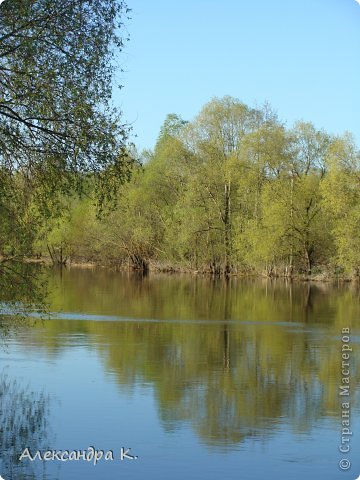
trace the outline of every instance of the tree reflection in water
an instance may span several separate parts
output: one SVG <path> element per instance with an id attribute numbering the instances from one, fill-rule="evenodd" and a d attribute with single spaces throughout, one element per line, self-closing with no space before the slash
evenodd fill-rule
<path id="1" fill-rule="evenodd" d="M 31 452 L 48 448 L 46 444 L 48 436 L 49 397 L 44 393 L 35 393 L 28 387 L 22 385 L 20 381 L 8 378 L 5 368 L 0 375 L 0 473 L 7 480 L 20 480 L 45 479 L 49 478 L 44 469 L 44 465 L 39 466 L 37 471 L 35 463 L 28 461 L 19 462 L 19 457 L 27 446 Z"/>
<path id="2" fill-rule="evenodd" d="M 340 333 L 343 327 L 349 327 L 356 338 L 360 313 L 360 291 L 357 285 L 331 285 L 248 279 L 223 281 L 219 279 L 197 278 L 186 276 L 150 276 L 144 279 L 98 270 L 94 271 L 64 270 L 62 276 L 54 275 L 50 278 L 51 310 L 65 312 L 60 319 L 38 322 L 32 330 L 31 339 L 26 335 L 20 336 L 19 341 L 28 350 L 42 350 L 57 359 L 59 352 L 66 351 L 79 339 L 81 347 L 96 352 L 100 356 L 104 370 L 123 390 L 131 392 L 137 384 L 152 385 L 161 424 L 168 432 L 189 423 L 202 443 L 231 448 L 248 438 L 261 439 L 288 428 L 298 434 L 309 432 L 325 418 L 338 428 L 340 371 L 339 366 Z M 360 384 L 360 373 L 357 368 L 360 351 L 354 342 L 351 372 L 354 385 Z M 82 312 L 82 320 L 71 312 Z M 359 404 L 355 396 L 353 406 Z"/>

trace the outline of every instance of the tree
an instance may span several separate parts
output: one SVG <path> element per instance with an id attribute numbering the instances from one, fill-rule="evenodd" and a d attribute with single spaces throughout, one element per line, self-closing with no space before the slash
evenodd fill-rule
<path id="1" fill-rule="evenodd" d="M 335 262 L 335 266 L 348 273 L 352 273 L 359 277 L 360 273 L 360 156 L 350 135 L 346 135 L 342 137 L 337 138 L 329 150 L 327 158 L 329 173 L 322 184 L 323 206 L 324 209 L 332 220 L 329 229 L 334 238 L 336 249 L 336 253 L 332 260 Z"/>
<path id="2" fill-rule="evenodd" d="M 147 158 L 145 164 L 140 168 L 134 168 L 131 181 L 122 187 L 118 201 L 118 209 L 103 220 L 102 251 L 109 252 L 116 256 L 118 261 L 128 259 L 133 267 L 146 272 L 150 262 L 176 260 L 176 251 L 177 243 L 174 213 L 174 208 L 182 194 L 188 175 L 186 166 L 188 152 L 178 137 L 182 129 L 187 123 L 178 116 L 173 114 L 167 116 L 162 127 L 154 152 L 146 152 Z"/>
<path id="3" fill-rule="evenodd" d="M 163 142 L 170 138 L 176 138 L 181 132 L 184 126 L 188 124 L 188 122 L 182 119 L 179 115 L 173 113 L 167 115 L 165 120 L 162 126 L 161 126 L 159 135 L 157 141 L 156 147 L 154 148 L 159 148 L 159 146 Z"/>
<path id="4" fill-rule="evenodd" d="M 285 133 L 278 129 L 273 130 L 268 140 L 261 142 L 262 148 L 269 143 L 271 155 L 266 156 L 262 153 L 264 159 L 260 162 L 262 179 L 259 190 L 260 208 L 255 209 L 254 218 L 250 220 L 244 235 L 247 246 L 247 259 L 250 263 L 265 264 L 268 273 L 273 272 L 276 265 L 284 267 L 284 273 L 292 275 L 295 261 L 297 269 L 310 274 L 316 259 L 320 263 L 328 253 L 330 240 L 326 234 L 326 221 L 321 208 L 320 184 L 326 172 L 326 156 L 331 138 L 323 132 L 316 130 L 312 124 L 299 122 L 292 131 Z M 253 135 L 261 134 L 261 129 Z"/>
<path id="5" fill-rule="evenodd" d="M 326 252 L 326 243 L 322 240 L 326 227 L 321 206 L 320 184 L 326 173 L 326 157 L 331 141 L 331 137 L 323 131 L 316 130 L 312 123 L 298 122 L 290 134 L 292 138 L 292 160 L 290 164 L 290 183 L 291 187 L 290 196 L 291 205 L 290 216 L 292 243 L 299 243 L 299 254 L 303 256 L 306 272 L 310 274 L 316 257 L 321 251 Z"/>
<path id="6" fill-rule="evenodd" d="M 185 141 L 196 159 L 193 165 L 195 172 L 191 179 L 186 202 L 187 206 L 194 205 L 192 219 L 194 223 L 192 229 L 194 242 L 206 249 L 209 253 L 208 262 L 211 266 L 212 271 L 217 273 L 223 270 L 227 275 L 230 271 L 233 258 L 233 217 L 237 207 L 236 196 L 238 175 L 241 169 L 240 159 L 242 140 L 255 126 L 256 111 L 232 97 L 227 96 L 221 99 L 215 98 L 205 106 L 195 120 L 188 127 L 187 137 Z"/>
<path id="7" fill-rule="evenodd" d="M 124 22 L 129 11 L 123 0 L 6 0 L 0 7 L 0 209 L 1 216 L 0 239 L 0 281 L 3 288 L 14 284 L 12 262 L 31 252 L 31 244 L 38 229 L 41 215 L 53 215 L 58 212 L 60 193 L 81 192 L 89 185 L 93 186 L 100 207 L 129 176 L 131 163 L 127 148 L 129 129 L 121 120 L 121 113 L 112 106 L 112 88 L 117 68 L 117 55 L 122 49 L 127 36 L 124 32 Z M 28 278 L 16 274 L 16 281 L 27 282 Z"/>
<path id="8" fill-rule="evenodd" d="M 50 193 L 55 189 L 81 188 L 82 182 L 77 173 L 93 172 L 103 193 L 113 179 L 124 180 L 128 173 L 128 161 L 125 147 L 128 136 L 128 129 L 121 121 L 120 115 L 111 105 L 112 85 L 116 68 L 116 55 L 124 46 L 123 21 L 129 11 L 123 0 L 10 0 L 1 5 L 0 32 L 0 167 L 15 171 L 21 171 L 32 185 L 48 184 Z"/>
<path id="9" fill-rule="evenodd" d="M 359 170 L 359 152 L 349 137 L 336 139 L 309 123 L 300 122 L 288 131 L 268 105 L 254 109 L 230 97 L 210 101 L 191 123 L 172 113 L 165 119 L 153 152 L 142 152 L 143 165 L 134 164 L 131 181 L 122 186 L 117 197 L 118 208 L 99 222 L 84 196 L 78 204 L 72 203 L 70 216 L 63 215 L 59 224 L 47 222 L 50 229 L 47 239 L 54 251 L 75 257 L 121 263 L 129 259 L 134 268 L 146 270 L 155 266 L 168 270 L 187 268 L 225 275 L 242 271 L 265 272 L 269 275 L 283 275 L 324 273 L 334 266 L 359 275 L 359 227 L 360 223 Z M 23 207 L 21 202 L 17 202 L 18 211 L 31 219 L 36 210 Z M 10 232 L 12 223 L 8 222 L 3 228 Z M 94 184 L 89 177 L 88 185 Z"/>

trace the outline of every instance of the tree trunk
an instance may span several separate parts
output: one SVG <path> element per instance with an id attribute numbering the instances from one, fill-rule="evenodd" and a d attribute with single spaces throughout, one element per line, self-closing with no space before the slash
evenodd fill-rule
<path id="1" fill-rule="evenodd" d="M 133 269 L 142 271 L 145 273 L 147 273 L 149 269 L 149 265 L 148 261 L 144 259 L 141 255 L 135 254 L 130 254 L 130 257 L 132 264 Z"/>
<path id="2" fill-rule="evenodd" d="M 305 246 L 305 259 L 306 265 L 307 275 L 311 275 L 312 266 L 311 251 L 307 248 Z"/>
<path id="3" fill-rule="evenodd" d="M 293 226 L 293 222 L 294 204 L 293 199 L 294 185 L 294 181 L 293 174 L 291 174 L 291 185 L 290 206 L 290 215 L 291 229 Z M 294 250 L 293 243 L 293 238 L 291 238 L 290 254 L 288 276 L 292 276 L 293 274 L 293 248 Z"/>
<path id="4" fill-rule="evenodd" d="M 230 196 L 231 184 L 229 179 L 229 182 L 225 184 L 224 193 L 224 215 L 223 219 L 225 235 L 224 239 L 225 241 L 225 267 L 224 269 L 225 275 L 229 275 L 231 270 L 231 220 L 230 222 L 231 216 L 231 209 Z"/>

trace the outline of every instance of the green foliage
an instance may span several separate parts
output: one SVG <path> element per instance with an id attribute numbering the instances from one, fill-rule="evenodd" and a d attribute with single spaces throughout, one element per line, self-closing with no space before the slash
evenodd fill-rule
<path id="1" fill-rule="evenodd" d="M 335 253 L 333 260 L 337 267 L 344 270 L 349 273 L 360 274 L 360 156 L 351 137 L 347 134 L 345 137 L 336 139 L 330 149 L 328 155 L 329 173 L 323 182 L 321 191 L 324 199 L 324 208 L 330 218 L 332 219 L 331 230 L 336 247 Z"/>
<path id="2" fill-rule="evenodd" d="M 278 275 L 307 274 L 324 271 L 359 274 L 360 182 L 359 154 L 350 137 L 333 138 L 308 123 L 298 122 L 292 130 L 287 130 L 279 121 L 268 105 L 253 109 L 230 97 L 212 100 L 191 123 L 173 114 L 166 118 L 153 152 L 146 152 L 145 164 L 132 166 L 132 180 L 120 189 L 117 199 L 117 208 L 98 219 L 94 204 L 94 184 L 89 178 L 89 191 L 93 192 L 92 197 L 73 198 L 64 210 L 60 220 L 49 222 L 36 244 L 44 254 L 49 247 L 56 261 L 80 258 L 86 260 L 125 264 L 144 271 L 151 267 L 201 270 L 213 273 L 250 272 Z"/>
<path id="3" fill-rule="evenodd" d="M 83 231 L 93 210 L 83 202 L 71 209 L 71 220 L 63 210 L 67 194 L 72 199 L 75 193 L 90 192 L 99 209 L 110 199 L 115 198 L 118 187 L 129 178 L 132 162 L 128 147 L 129 128 L 123 123 L 120 112 L 112 107 L 112 90 L 117 69 L 117 56 L 128 39 L 123 27 L 129 11 L 123 0 L 13 0 L 1 4 L 0 29 L 0 286 L 5 287 L 21 280 L 30 284 L 33 280 L 17 274 L 13 262 L 38 253 L 41 245 L 47 244 L 60 262 L 80 247 L 89 235 Z M 14 279 L 8 276 L 14 270 Z"/>
<path id="4" fill-rule="evenodd" d="M 0 30 L 0 165 L 11 170 L 21 170 L 34 185 L 46 185 L 42 193 L 60 189 L 67 191 L 74 188 L 81 189 L 81 177 L 75 173 L 94 172 L 100 181 L 98 187 L 104 196 L 105 179 L 110 182 L 115 176 L 123 181 L 128 173 L 127 156 L 125 148 L 128 131 L 111 104 L 112 84 L 115 71 L 115 56 L 124 46 L 123 23 L 128 11 L 124 2 L 116 0 L 38 0 L 15 0 L 1 5 Z"/>

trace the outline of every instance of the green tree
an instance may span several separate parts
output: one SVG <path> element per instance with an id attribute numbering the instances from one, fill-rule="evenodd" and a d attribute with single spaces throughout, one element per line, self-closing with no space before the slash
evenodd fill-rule
<path id="1" fill-rule="evenodd" d="M 214 273 L 222 270 L 229 274 L 233 259 L 233 217 L 238 204 L 234 200 L 237 193 L 237 180 L 241 167 L 240 163 L 241 145 L 244 136 L 254 128 L 256 112 L 232 97 L 226 97 L 222 99 L 214 99 L 206 105 L 195 120 L 187 128 L 185 143 L 193 156 L 192 173 L 184 204 L 185 209 L 194 206 L 190 215 L 183 211 L 183 220 L 188 224 L 185 228 L 198 246 L 193 252 L 198 257 L 201 249 L 207 258 L 201 255 Z"/>
<path id="2" fill-rule="evenodd" d="M 7 287 L 19 281 L 26 282 L 27 278 L 17 273 L 16 282 L 11 274 L 19 270 L 11 267 L 11 262 L 32 252 L 32 244 L 41 225 L 41 217 L 58 215 L 63 193 L 82 192 L 90 183 L 100 204 L 104 203 L 130 175 L 131 162 L 127 147 L 129 130 L 122 120 L 120 112 L 112 107 L 112 89 L 118 68 L 117 57 L 127 37 L 123 26 L 129 11 L 123 0 L 11 0 L 0 4 L 0 211 L 1 217 L 0 238 L 0 285 Z"/>
<path id="3" fill-rule="evenodd" d="M 336 248 L 336 253 L 333 257 L 334 264 L 345 272 L 354 274 L 359 277 L 360 271 L 360 156 L 358 151 L 351 136 L 346 135 L 343 137 L 337 138 L 329 150 L 327 159 L 329 168 L 329 173 L 322 184 L 323 206 L 328 215 L 332 220 L 329 230 L 334 237 Z"/>
<path id="4" fill-rule="evenodd" d="M 264 272 L 268 275 L 286 275 L 319 273 L 335 266 L 347 271 L 358 272 L 359 264 L 359 153 L 349 137 L 335 139 L 314 127 L 311 123 L 299 122 L 288 131 L 267 104 L 255 110 L 230 97 L 210 101 L 191 123 L 174 114 L 168 115 L 163 124 L 153 152 L 143 152 L 143 165 L 133 166 L 133 179 L 119 190 L 118 208 L 98 221 L 87 200 L 72 202 L 70 218 L 63 217 L 58 226 L 52 227 L 48 240 L 58 251 L 62 242 L 69 255 L 120 262 L 130 259 L 132 266 L 146 270 L 150 266 L 167 269 L 180 268 L 227 274 L 238 271 Z M 88 184 L 93 188 L 94 182 L 88 177 Z"/>
<path id="5" fill-rule="evenodd" d="M 321 208 L 321 199 L 320 184 L 326 172 L 326 156 L 331 141 L 328 135 L 315 129 L 311 124 L 299 122 L 292 131 L 279 135 L 279 131 L 270 136 L 271 153 L 266 162 L 261 164 L 261 183 L 256 179 L 257 188 L 260 196 L 260 209 L 255 208 L 254 217 L 250 219 L 247 228 L 241 238 L 246 246 L 246 258 L 250 264 L 263 265 L 268 273 L 276 273 L 276 266 L 280 266 L 286 274 L 292 274 L 295 262 L 298 269 L 310 274 L 315 261 L 322 263 L 329 252 L 331 241 L 326 235 L 326 219 Z M 260 145 L 267 145 L 264 140 Z"/>
<path id="6" fill-rule="evenodd" d="M 133 176 L 129 184 L 125 185 L 119 193 L 118 208 L 102 221 L 103 235 L 102 241 L 105 251 L 111 252 L 116 255 L 118 260 L 129 258 L 132 266 L 138 269 L 147 270 L 150 262 L 155 263 L 159 260 L 164 264 L 176 261 L 176 247 L 177 243 L 174 210 L 177 203 L 183 194 L 188 174 L 186 165 L 188 161 L 188 151 L 178 137 L 186 122 L 176 115 L 169 115 L 162 126 L 154 152 L 148 152 L 146 162 L 143 167 L 134 167 Z"/>
<path id="7" fill-rule="evenodd" d="M 128 172 L 125 146 L 128 134 L 128 130 L 111 104 L 112 85 L 116 64 L 116 56 L 124 45 L 123 22 L 128 10 L 124 2 L 117 0 L 37 0 L 12 0 L 1 4 L 0 33 L 0 167 L 20 171 L 33 184 L 49 184 L 51 189 L 79 187 L 81 183 L 75 173 L 94 172 L 101 181 L 98 186 L 105 188 L 104 178 L 110 182 L 115 176 L 122 181 Z"/>

